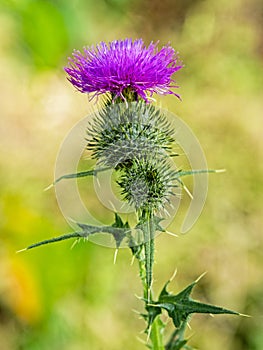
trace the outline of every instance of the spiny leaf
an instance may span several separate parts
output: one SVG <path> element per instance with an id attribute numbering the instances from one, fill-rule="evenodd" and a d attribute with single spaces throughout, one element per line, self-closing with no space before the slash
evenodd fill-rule
<path id="1" fill-rule="evenodd" d="M 214 169 L 199 169 L 195 170 L 190 170 L 182 171 L 184 170 L 179 170 L 176 172 L 175 179 L 179 179 L 178 178 L 190 175 L 200 174 L 217 173 L 225 172 L 225 169 L 214 170 Z"/>
<path id="2" fill-rule="evenodd" d="M 112 227 L 123 228 L 129 228 L 129 224 L 127 220 L 124 224 L 120 216 L 116 213 L 115 214 L 115 221 L 112 225 Z"/>
<path id="3" fill-rule="evenodd" d="M 160 222 L 164 220 L 164 219 L 154 215 L 152 219 L 155 231 L 158 231 L 165 232 L 165 231 L 160 224 Z M 145 226 L 147 225 L 147 219 L 141 219 L 137 225 L 136 224 L 136 229 L 143 231 L 145 230 Z"/>
<path id="4" fill-rule="evenodd" d="M 162 311 L 161 308 L 154 306 L 150 305 L 146 305 L 145 309 L 146 307 L 147 314 L 142 314 L 142 315 L 146 321 L 147 322 L 147 326 L 145 331 L 147 334 L 156 317 L 161 314 Z"/>
<path id="5" fill-rule="evenodd" d="M 115 214 L 115 222 L 110 226 L 97 226 L 89 225 L 81 223 L 76 223 L 81 229 L 81 231 L 66 234 L 56 237 L 38 242 L 31 245 L 24 249 L 17 251 L 20 252 L 34 248 L 44 245 L 65 240 L 72 238 L 86 238 L 91 235 L 97 233 L 105 233 L 112 234 L 116 241 L 116 245 L 118 249 L 123 239 L 129 235 L 130 231 L 129 226 L 127 222 L 124 224 L 118 214 Z"/>
<path id="6" fill-rule="evenodd" d="M 69 179 L 85 177 L 90 176 L 96 176 L 97 174 L 98 173 L 109 169 L 109 167 L 104 167 L 106 168 L 101 168 L 85 171 L 69 174 L 63 175 L 58 178 L 49 186 L 45 189 L 47 190 L 54 186 L 59 182 L 64 179 Z"/>
<path id="7" fill-rule="evenodd" d="M 188 339 L 184 339 L 184 335 L 187 323 L 187 320 L 185 320 L 181 325 L 179 328 L 175 329 L 171 336 L 169 341 L 168 342 L 165 347 L 165 350 L 172 350 L 189 349 L 187 350 L 193 349 L 189 346 L 185 344 L 188 342 Z"/>
<path id="8" fill-rule="evenodd" d="M 130 236 L 129 239 L 129 246 L 131 250 L 133 255 L 137 258 L 139 258 L 143 247 L 142 243 L 136 243 L 133 236 Z M 154 217 L 152 218 L 155 230 L 155 232 L 158 231 L 165 232 L 165 230 L 159 224 L 163 219 L 156 216 L 152 216 Z M 145 232 L 146 227 L 147 223 L 146 221 L 141 219 L 137 225 L 136 224 L 135 230 L 137 230 L 141 232 Z"/>
<path id="9" fill-rule="evenodd" d="M 183 348 L 184 348 L 184 347 L 187 342 L 187 340 L 176 340 L 170 349 L 171 350 L 179 350 Z"/>
<path id="10" fill-rule="evenodd" d="M 115 221 L 112 225 L 112 227 L 120 229 L 121 230 L 115 231 L 112 233 L 115 239 L 117 248 L 119 247 L 121 243 L 124 238 L 129 236 L 131 240 L 130 227 L 128 221 L 127 221 L 124 223 L 121 218 L 116 212 L 115 214 Z"/>
<path id="11" fill-rule="evenodd" d="M 78 238 L 82 237 L 81 233 L 79 232 L 73 232 L 75 233 L 71 233 L 65 234 L 60 236 L 45 240 L 32 244 L 26 248 L 20 250 L 17 252 L 20 252 L 34 248 L 38 247 L 39 246 L 48 244 L 61 241 L 64 240 L 72 238 Z"/>
<path id="12" fill-rule="evenodd" d="M 175 327 L 180 327 L 181 323 L 187 320 L 187 318 L 190 314 L 195 313 L 221 314 L 228 314 L 239 315 L 239 313 L 220 307 L 212 305 L 199 302 L 192 299 L 190 295 L 194 286 L 196 285 L 197 281 L 194 281 L 182 291 L 175 295 L 167 292 L 167 286 L 169 282 L 165 285 L 159 297 L 158 302 L 154 303 L 157 307 L 167 310 L 168 314 L 172 319 Z"/>
<path id="13" fill-rule="evenodd" d="M 78 225 L 83 231 L 87 236 L 91 234 L 98 233 L 107 233 L 113 235 L 114 238 L 116 242 L 116 246 L 118 249 L 121 243 L 124 238 L 129 236 L 130 234 L 130 229 L 127 221 L 124 225 L 121 219 L 118 215 L 119 214 L 115 214 L 115 222 L 110 226 L 98 226 L 100 227 L 79 223 L 77 223 Z"/>
<path id="14" fill-rule="evenodd" d="M 155 231 L 165 232 L 165 231 L 162 227 L 161 225 L 160 227 L 160 222 L 164 220 L 165 219 L 155 216 L 153 216 L 153 220 L 155 227 Z"/>

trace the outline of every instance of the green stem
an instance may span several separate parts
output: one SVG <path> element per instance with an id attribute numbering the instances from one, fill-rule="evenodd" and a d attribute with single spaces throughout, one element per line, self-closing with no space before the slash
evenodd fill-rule
<path id="1" fill-rule="evenodd" d="M 151 340 L 152 350 L 165 350 L 163 343 L 163 337 L 162 333 L 163 325 L 158 315 L 154 321 L 152 325 L 150 337 Z"/>
<path id="2" fill-rule="evenodd" d="M 149 289 L 149 296 L 150 302 L 153 298 L 152 297 L 152 293 L 153 273 L 154 256 L 155 250 L 155 226 L 153 218 L 153 215 L 150 215 L 149 220 L 148 218 L 149 238 L 150 238 L 149 243 L 149 269 L 148 273 L 149 277 L 149 285 L 148 283 Z M 154 321 L 151 328 L 150 332 L 150 336 L 152 348 L 154 350 L 164 350 L 162 331 L 163 329 L 163 324 L 159 317 L 160 316 L 157 316 Z M 146 269 L 146 277 L 147 275 L 147 267 Z"/>
<path id="3" fill-rule="evenodd" d="M 144 256 L 140 255 L 138 258 L 140 273 L 140 277 L 142 281 L 143 287 L 143 293 L 145 301 L 146 306 L 153 301 L 153 295 L 152 288 L 153 274 L 154 252 L 155 248 L 154 245 L 155 227 L 152 213 L 147 215 L 141 215 L 141 220 L 145 223 L 141 226 L 143 227 L 144 241 L 143 247 L 144 249 Z M 147 332 L 150 332 L 148 336 L 151 341 L 151 350 L 164 350 L 163 340 L 162 333 L 163 325 L 158 315 Z"/>
<path id="4" fill-rule="evenodd" d="M 144 241 L 145 259 L 146 280 L 147 294 L 147 298 L 149 304 L 151 300 L 151 291 L 153 276 L 153 272 L 154 252 L 154 240 L 153 235 L 151 222 L 151 218 L 149 218 L 146 222 L 144 226 L 145 228 L 144 233 L 144 237 L 145 243 Z"/>
<path id="5" fill-rule="evenodd" d="M 139 274 L 143 287 L 143 297 L 146 301 L 147 300 L 148 290 L 147 291 L 146 274 L 145 259 L 145 255 L 143 255 L 141 254 L 135 257 L 138 259 L 139 267 Z"/>

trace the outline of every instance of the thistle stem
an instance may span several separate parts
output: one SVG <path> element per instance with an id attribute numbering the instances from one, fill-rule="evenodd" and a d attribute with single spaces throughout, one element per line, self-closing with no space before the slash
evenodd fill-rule
<path id="1" fill-rule="evenodd" d="M 145 228 L 144 237 L 145 241 L 144 245 L 145 255 L 145 263 L 146 277 L 147 297 L 148 303 L 150 303 L 151 299 L 151 292 L 153 277 L 153 273 L 154 253 L 154 226 L 152 222 L 152 218 L 150 217 L 149 217 L 145 224 Z"/>
<path id="2" fill-rule="evenodd" d="M 154 245 L 155 227 L 153 217 L 153 215 L 149 214 L 146 216 L 142 215 L 141 218 L 144 222 L 143 228 L 144 240 L 143 249 L 144 247 L 144 256 L 141 255 L 137 257 L 139 264 L 140 276 L 143 286 L 143 293 L 145 301 L 146 306 L 152 302 L 153 298 L 152 286 L 153 278 L 154 249 L 155 249 Z M 159 316 L 157 316 L 148 331 L 148 337 L 151 341 L 151 348 L 154 350 L 164 350 L 163 340 L 162 333 L 162 322 L 159 318 Z"/>
<path id="3" fill-rule="evenodd" d="M 152 325 L 150 337 L 152 345 L 152 349 L 155 350 L 165 350 L 163 343 L 162 326 L 162 322 L 159 317 L 160 316 L 157 316 Z"/>

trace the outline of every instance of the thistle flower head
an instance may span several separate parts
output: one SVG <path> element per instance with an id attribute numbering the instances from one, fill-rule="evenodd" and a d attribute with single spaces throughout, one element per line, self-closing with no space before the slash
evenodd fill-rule
<path id="1" fill-rule="evenodd" d="M 171 76 L 182 67 L 177 54 L 173 48 L 169 45 L 164 46 L 158 52 L 157 43 L 151 42 L 147 48 L 142 39 L 133 40 L 130 39 L 112 41 L 108 45 L 103 41 L 95 47 L 85 47 L 82 52 L 75 50 L 71 58 L 69 58 L 69 66 L 65 68 L 70 82 L 80 91 L 84 93 L 92 93 L 96 96 L 105 93 L 109 92 L 115 99 L 119 97 L 128 101 L 136 99 L 138 96 L 147 101 L 153 93 L 164 94 L 173 94 L 180 97 L 170 89 L 177 88 Z"/>
<path id="2" fill-rule="evenodd" d="M 140 160 L 155 156 L 165 158 L 168 154 L 174 141 L 172 128 L 160 109 L 156 108 L 152 105 L 147 104 L 142 101 L 129 103 L 127 106 L 123 103 L 115 104 L 106 107 L 100 111 L 91 124 L 88 130 L 88 136 L 89 138 L 88 147 L 93 153 L 93 158 L 97 159 L 99 163 L 108 166 L 119 169 L 129 165 L 130 161 L 134 159 Z"/>

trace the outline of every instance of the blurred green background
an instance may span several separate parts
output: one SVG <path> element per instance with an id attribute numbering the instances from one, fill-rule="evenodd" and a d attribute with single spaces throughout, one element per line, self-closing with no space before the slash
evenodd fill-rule
<path id="1" fill-rule="evenodd" d="M 71 0 L 2 0 L 0 6 L 0 98 L 1 118 L 0 141 L 1 160 L 0 185 L 0 346 L 1 350 L 20 350 L 146 349 L 138 338 L 145 325 L 131 309 L 142 310 L 142 305 L 135 295 L 142 295 L 136 266 L 130 266 L 131 256 L 127 249 L 120 250 L 116 266 L 112 264 L 114 250 L 87 243 L 81 243 L 71 250 L 72 241 L 56 244 L 19 254 L 14 252 L 34 242 L 71 231 L 57 205 L 54 191 L 42 192 L 53 179 L 53 171 L 58 149 L 64 137 L 73 125 L 90 111 L 90 104 L 86 96 L 76 92 L 65 79 L 63 67 L 74 48 L 127 37 L 142 38 L 147 42 L 160 40 L 160 45 L 169 42 L 179 51 L 186 67 L 176 75 L 183 103 L 171 96 L 159 99 L 160 104 L 185 120 L 200 140 L 210 168 L 227 168 L 227 173 L 210 176 L 208 197 L 203 213 L 191 232 L 176 238 L 164 234 L 158 237 L 157 244 L 154 287 L 157 292 L 177 267 L 178 275 L 170 288 L 177 292 L 207 270 L 207 275 L 201 280 L 194 293 L 194 298 L 227 307 L 252 316 L 252 318 L 221 316 L 214 317 L 197 315 L 193 317 L 188 335 L 192 335 L 191 344 L 202 350 L 263 350 L 263 232 L 262 228 L 263 206 L 263 121 L 263 2 L 259 0 L 144 0 Z"/>

